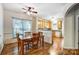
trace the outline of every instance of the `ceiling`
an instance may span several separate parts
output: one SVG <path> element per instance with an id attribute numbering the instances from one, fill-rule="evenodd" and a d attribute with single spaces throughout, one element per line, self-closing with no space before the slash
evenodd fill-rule
<path id="1" fill-rule="evenodd" d="M 52 16 L 57 14 L 63 11 L 64 8 L 67 3 L 4 3 L 3 6 L 5 10 L 9 10 L 17 12 L 22 12 L 23 14 L 23 12 L 22 8 L 26 6 L 31 6 L 35 8 L 35 10 L 37 10 L 39 15 L 46 16 L 51 16 L 52 14 Z"/>

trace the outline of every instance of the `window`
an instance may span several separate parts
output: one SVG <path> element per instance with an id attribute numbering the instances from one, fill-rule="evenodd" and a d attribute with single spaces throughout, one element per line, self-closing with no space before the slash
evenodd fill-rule
<path id="1" fill-rule="evenodd" d="M 20 36 L 24 36 L 25 32 L 27 32 L 31 31 L 32 27 L 32 21 L 30 20 L 25 20 L 17 18 L 12 17 L 14 18 L 12 18 L 13 24 L 13 37 L 17 37 L 16 36 L 17 31 L 20 35 Z"/>

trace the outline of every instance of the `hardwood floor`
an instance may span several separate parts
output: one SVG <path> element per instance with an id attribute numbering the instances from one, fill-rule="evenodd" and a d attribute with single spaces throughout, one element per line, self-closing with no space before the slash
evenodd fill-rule
<path id="1" fill-rule="evenodd" d="M 61 55 L 63 54 L 63 38 L 61 37 L 53 37 L 53 45 L 52 46 L 54 47 L 50 47 L 50 52 L 51 50 L 50 54 L 54 54 Z"/>
<path id="2" fill-rule="evenodd" d="M 49 55 L 49 51 L 48 53 L 50 46 L 50 44 L 45 43 L 45 47 L 44 48 L 40 47 L 37 49 L 38 48 L 30 49 L 27 51 L 25 49 L 25 55 Z M 18 55 L 18 52 L 17 43 L 11 43 L 13 44 L 8 44 L 4 46 L 4 48 L 2 52 L 2 55 Z"/>
<path id="3" fill-rule="evenodd" d="M 26 51 L 27 50 L 24 50 L 25 52 L 24 51 L 25 55 L 48 55 L 53 54 L 58 55 L 56 54 L 61 55 L 61 51 L 62 52 L 60 48 L 62 48 L 60 46 L 61 40 L 60 42 L 61 38 L 55 38 L 53 39 L 54 41 L 53 45 L 47 44 L 49 43 L 44 43 L 44 48 L 42 48 L 42 46 L 38 48 L 30 49 Z M 18 47 L 17 43 L 14 43 L 10 44 L 4 45 L 4 48 L 2 52 L 2 55 L 18 55 L 18 48 L 16 47 Z M 56 46 L 54 46 L 55 44 Z M 55 47 L 57 46 L 57 48 Z M 26 48 L 26 47 L 25 46 L 25 48 Z"/>
<path id="4" fill-rule="evenodd" d="M 64 47 L 63 52 L 64 50 L 64 55 L 79 55 L 79 49 L 65 49 Z"/>

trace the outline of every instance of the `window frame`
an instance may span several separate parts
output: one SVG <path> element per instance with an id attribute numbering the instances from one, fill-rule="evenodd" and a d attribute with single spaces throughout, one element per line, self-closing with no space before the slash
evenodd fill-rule
<path id="1" fill-rule="evenodd" d="M 14 28 L 13 23 L 14 23 L 13 19 L 20 20 L 21 20 L 22 24 L 21 22 L 22 26 L 22 31 L 23 35 L 21 36 L 24 36 L 24 31 L 25 33 L 24 29 L 25 29 L 23 25 L 23 22 L 26 21 L 30 21 L 31 22 L 31 26 L 30 33 L 32 30 L 32 20 L 27 19 L 23 19 L 15 17 L 12 17 L 12 37 L 15 38 L 16 36 L 15 35 L 17 34 L 14 34 Z M 28 31 L 27 30 L 27 32 L 28 32 Z"/>

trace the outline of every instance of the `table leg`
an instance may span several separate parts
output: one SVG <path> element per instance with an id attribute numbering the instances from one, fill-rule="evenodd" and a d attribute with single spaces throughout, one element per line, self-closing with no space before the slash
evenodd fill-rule
<path id="1" fill-rule="evenodd" d="M 44 49 L 44 36 L 42 36 L 42 46 Z"/>
<path id="2" fill-rule="evenodd" d="M 21 41 L 21 49 L 20 52 L 21 50 L 21 55 L 24 55 L 24 41 Z"/>
<path id="3" fill-rule="evenodd" d="M 40 36 L 39 40 L 40 46 L 41 48 L 42 43 L 41 42 L 42 40 Z"/>

